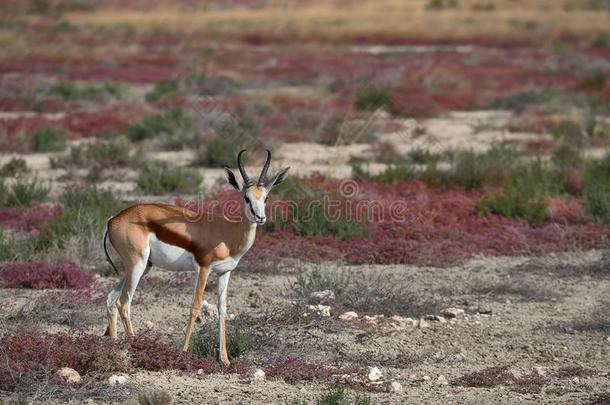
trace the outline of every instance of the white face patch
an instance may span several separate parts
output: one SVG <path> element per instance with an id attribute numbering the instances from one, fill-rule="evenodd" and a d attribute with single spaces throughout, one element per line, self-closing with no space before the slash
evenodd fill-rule
<path id="1" fill-rule="evenodd" d="M 244 197 L 245 211 L 246 217 L 251 223 L 255 223 L 259 225 L 263 225 L 266 221 L 266 216 L 265 212 L 266 200 L 268 193 L 267 189 L 263 187 L 260 188 L 262 191 L 258 197 L 257 196 L 258 193 L 254 193 L 252 187 L 247 189 Z"/>
<path id="2" fill-rule="evenodd" d="M 149 260 L 156 266 L 165 269 L 175 271 L 187 271 L 198 270 L 199 266 L 195 259 L 194 255 L 190 252 L 179 247 L 168 244 L 158 239 L 154 233 L 149 233 L 149 239 L 150 253 Z"/>

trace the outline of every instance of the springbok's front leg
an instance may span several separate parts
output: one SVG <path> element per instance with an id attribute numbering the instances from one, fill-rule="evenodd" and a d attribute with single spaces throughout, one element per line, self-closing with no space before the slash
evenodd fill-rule
<path id="1" fill-rule="evenodd" d="M 208 268 L 203 266 L 199 268 L 197 283 L 194 293 L 190 319 L 187 329 L 183 346 L 182 351 L 188 351 L 193 330 L 195 322 L 201 310 L 203 295 L 207 281 L 209 270 Z"/>
<path id="2" fill-rule="evenodd" d="M 229 366 L 230 363 L 227 352 L 226 330 L 227 300 L 227 288 L 230 276 L 230 271 L 223 274 L 219 277 L 217 293 L 218 325 L 219 355 L 219 359 L 225 366 Z"/>

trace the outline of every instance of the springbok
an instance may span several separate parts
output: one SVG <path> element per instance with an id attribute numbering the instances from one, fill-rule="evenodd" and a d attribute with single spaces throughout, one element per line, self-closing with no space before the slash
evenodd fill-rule
<path id="1" fill-rule="evenodd" d="M 280 184 L 286 178 L 289 167 L 282 170 L 269 180 L 265 179 L 271 160 L 271 152 L 267 150 L 267 158 L 256 184 L 252 182 L 242 163 L 242 156 L 246 150 L 241 150 L 237 156 L 237 163 L 244 185 L 240 185 L 233 171 L 225 167 L 227 180 L 243 198 L 242 214 L 240 220 L 232 220 L 221 214 L 201 215 L 178 206 L 158 204 L 137 204 L 122 211 L 108 221 L 103 242 L 107 260 L 117 270 L 108 253 L 106 243 L 108 238 L 124 263 L 124 275 L 108 295 L 107 304 L 108 327 L 105 334 L 117 339 L 117 313 L 120 314 L 127 336 L 135 335 L 130 318 L 130 305 L 140 278 L 149 271 L 152 265 L 175 271 L 196 271 L 197 277 L 190 316 L 182 350 L 188 351 L 195 321 L 201 310 L 203 295 L 209 273 L 216 273 L 219 277 L 217 292 L 219 360 L 229 366 L 226 339 L 227 287 L 231 272 L 254 243 L 257 226 L 266 222 L 265 207 L 267 197 L 272 188 Z"/>

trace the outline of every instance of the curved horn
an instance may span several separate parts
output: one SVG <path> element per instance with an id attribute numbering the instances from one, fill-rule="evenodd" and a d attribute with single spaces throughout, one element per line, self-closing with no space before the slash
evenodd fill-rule
<path id="1" fill-rule="evenodd" d="M 271 154 L 270 150 L 267 149 L 267 158 L 260 175 L 257 184 L 258 186 L 262 186 L 265 184 L 267 173 L 271 160 Z"/>
<path id="2" fill-rule="evenodd" d="M 237 164 L 245 185 L 246 187 L 250 187 L 252 184 L 252 182 L 243 166 L 242 161 L 242 156 L 246 151 L 246 149 L 242 149 L 238 154 L 237 159 Z"/>

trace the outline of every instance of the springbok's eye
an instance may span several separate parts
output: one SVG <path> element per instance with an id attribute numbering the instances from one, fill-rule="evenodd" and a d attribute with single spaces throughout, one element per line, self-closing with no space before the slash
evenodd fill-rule
<path id="1" fill-rule="evenodd" d="M 246 196 L 244 197 L 246 204 L 250 204 L 250 200 L 248 196 Z"/>

